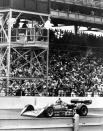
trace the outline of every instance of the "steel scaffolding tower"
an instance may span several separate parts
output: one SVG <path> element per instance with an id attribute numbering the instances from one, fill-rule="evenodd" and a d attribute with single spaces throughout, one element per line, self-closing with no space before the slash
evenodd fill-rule
<path id="1" fill-rule="evenodd" d="M 27 11 L 18 10 L 14 9 L 4 9 L 0 10 L 0 94 L 6 96 L 23 95 L 23 89 L 26 88 L 25 95 L 40 95 L 41 89 L 37 88 L 41 85 L 45 85 L 45 90 L 47 90 L 48 82 L 48 63 L 49 57 L 48 59 L 49 53 L 49 30 L 44 27 L 44 25 L 45 21 L 49 18 L 48 14 L 39 13 Z M 28 86 L 27 88 L 27 84 L 28 82 Z M 16 92 L 19 91 L 19 93 Z"/>

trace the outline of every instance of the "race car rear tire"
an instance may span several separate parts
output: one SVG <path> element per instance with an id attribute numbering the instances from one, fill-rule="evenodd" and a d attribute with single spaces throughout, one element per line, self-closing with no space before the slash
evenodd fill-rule
<path id="1" fill-rule="evenodd" d="M 48 107 L 46 110 L 46 116 L 49 117 L 53 117 L 54 113 L 54 111 L 53 107 Z"/>
<path id="2" fill-rule="evenodd" d="M 88 109 L 86 105 L 81 105 L 77 107 L 76 112 L 78 114 L 81 116 L 87 116 L 88 112 Z"/>

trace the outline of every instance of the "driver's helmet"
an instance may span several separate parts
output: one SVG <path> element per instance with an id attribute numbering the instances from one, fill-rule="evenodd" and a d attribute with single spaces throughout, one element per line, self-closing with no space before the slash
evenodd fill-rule
<path id="1" fill-rule="evenodd" d="M 56 102 L 56 104 L 60 104 L 59 105 L 63 103 L 61 99 L 59 98 Z"/>

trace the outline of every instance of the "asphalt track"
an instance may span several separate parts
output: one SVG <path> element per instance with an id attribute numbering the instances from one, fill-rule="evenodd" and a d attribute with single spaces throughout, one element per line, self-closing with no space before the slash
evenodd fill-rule
<path id="1" fill-rule="evenodd" d="M 44 118 L 40 118 L 28 117 L 20 116 L 21 109 L 0 109 L 0 131 L 73 131 L 73 118 L 71 117 L 62 117 Z M 89 109 L 89 112 L 87 116 L 85 117 L 80 117 L 80 122 L 79 127 L 80 125 L 79 131 L 103 131 L 103 109 Z"/>

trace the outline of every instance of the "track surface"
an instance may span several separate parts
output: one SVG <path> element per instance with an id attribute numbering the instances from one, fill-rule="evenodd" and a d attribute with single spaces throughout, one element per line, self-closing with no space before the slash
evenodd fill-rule
<path id="1" fill-rule="evenodd" d="M 20 113 L 22 109 L 0 109 L 0 119 L 31 119 L 31 118 L 34 119 L 34 117 L 24 117 L 24 116 L 20 116 Z M 89 112 L 88 115 L 86 117 L 92 117 L 96 115 L 97 116 L 97 115 L 100 115 L 101 116 L 103 115 L 103 109 L 89 109 Z M 65 118 L 65 117 L 61 117 L 61 118 Z M 72 118 L 72 117 L 69 117 L 69 118 Z M 66 117 L 66 118 L 68 118 Z M 58 118 L 58 117 L 57 117 Z M 60 117 L 59 118 L 60 118 Z M 85 118 L 85 117 L 84 118 Z M 36 118 L 37 119 L 37 118 Z M 38 118 L 39 119 L 39 118 Z M 43 118 L 44 119 L 44 118 Z M 46 118 L 45 119 L 46 119 Z"/>
<path id="2" fill-rule="evenodd" d="M 21 109 L 0 109 L 0 131 L 32 131 L 73 131 L 73 118 L 71 117 L 58 117 L 46 118 L 42 118 L 28 117 L 20 116 Z M 85 117 L 80 117 L 80 130 L 78 131 L 103 131 L 103 109 L 94 109 L 96 110 L 90 109 L 88 115 Z"/>

